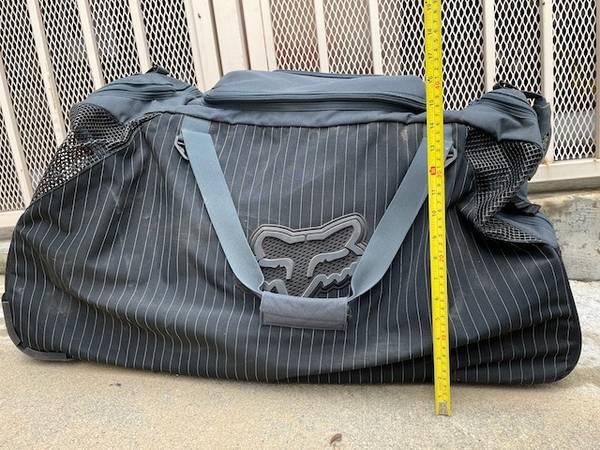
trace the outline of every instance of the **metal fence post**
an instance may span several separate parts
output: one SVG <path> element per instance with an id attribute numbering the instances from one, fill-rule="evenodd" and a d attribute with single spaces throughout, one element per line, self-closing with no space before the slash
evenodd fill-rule
<path id="1" fill-rule="evenodd" d="M 320 72 L 329 72 L 329 61 L 327 43 L 324 10 L 323 0 L 314 0 L 315 22 L 317 36 L 317 40 L 320 66 Z"/>
<path id="2" fill-rule="evenodd" d="M 221 62 L 222 71 L 225 74 L 233 70 L 248 69 L 248 59 L 245 41 L 243 21 L 240 5 L 237 0 L 220 0 L 217 2 L 213 2 L 213 10 L 217 32 Z"/>
<path id="3" fill-rule="evenodd" d="M 77 6 L 81 23 L 82 32 L 91 74 L 95 89 L 99 89 L 105 84 L 100 57 L 89 4 L 89 0 L 77 0 Z"/>
<path id="4" fill-rule="evenodd" d="M 495 9 L 495 0 L 483 0 L 482 9 L 483 7 L 483 47 L 484 69 L 484 80 L 486 92 L 492 90 L 495 81 L 496 63 L 495 38 L 495 21 L 494 17 Z"/>
<path id="5" fill-rule="evenodd" d="M 595 113 L 595 158 L 600 159 L 600 0 L 595 1 L 596 11 L 596 43 L 595 68 L 596 72 L 595 93 L 596 98 Z"/>
<path id="6" fill-rule="evenodd" d="M 368 4 L 368 8 L 370 23 L 371 41 L 373 64 L 373 74 L 383 74 L 383 67 L 381 43 L 381 39 L 379 19 L 378 0 L 369 0 Z"/>
<path id="7" fill-rule="evenodd" d="M 541 73 L 542 93 L 550 104 L 553 105 L 554 95 L 554 84 L 553 73 L 554 69 L 553 50 L 553 30 L 552 15 L 553 11 L 552 0 L 541 0 L 540 4 L 541 34 L 541 63 L 542 69 Z M 549 147 L 544 159 L 544 162 L 549 164 L 554 162 L 554 147 L 552 139 L 549 144 Z"/>
<path id="8" fill-rule="evenodd" d="M 266 33 L 265 26 L 263 20 L 262 6 L 260 0 L 241 0 L 242 9 L 249 63 L 250 69 L 267 70 L 269 65 L 268 60 L 266 41 L 265 37 Z"/>
<path id="9" fill-rule="evenodd" d="M 141 9 L 140 0 L 129 0 L 129 10 L 132 22 L 132 26 L 140 63 L 140 68 L 142 72 L 145 72 L 151 68 L 152 64 L 150 56 L 145 32 L 145 28 L 143 16 Z"/>
<path id="10" fill-rule="evenodd" d="M 53 127 L 57 142 L 62 142 L 66 136 L 66 129 L 55 79 L 42 20 L 39 5 L 37 0 L 27 0 L 27 4 L 30 17 L 31 25 L 37 53 L 44 83 L 47 99 Z"/>
<path id="11" fill-rule="evenodd" d="M 33 194 L 32 182 L 27 166 L 21 139 L 13 109 L 11 96 L 8 88 L 3 61 L 0 60 L 0 106 L 1 108 L 11 152 L 15 166 L 18 182 L 25 205 L 31 201 Z"/>
<path id="12" fill-rule="evenodd" d="M 271 17 L 271 9 L 270 0 L 260 0 L 264 37 L 267 59 L 267 66 L 269 70 L 273 70 L 277 68 L 277 60 L 275 50 L 275 43 L 273 33 L 273 27 Z"/>
<path id="13" fill-rule="evenodd" d="M 190 37 L 190 44 L 196 79 L 200 89 L 204 90 L 208 87 L 205 78 L 202 68 L 202 62 L 199 44 L 200 38 L 199 40 L 196 23 L 196 14 L 194 10 L 194 4 L 193 0 L 184 0 L 185 15 Z"/>
<path id="14" fill-rule="evenodd" d="M 216 33 L 213 21 L 213 12 L 210 0 L 196 0 L 192 3 L 198 47 L 201 58 L 203 77 L 206 87 L 212 87 L 220 79 L 222 72 Z"/>

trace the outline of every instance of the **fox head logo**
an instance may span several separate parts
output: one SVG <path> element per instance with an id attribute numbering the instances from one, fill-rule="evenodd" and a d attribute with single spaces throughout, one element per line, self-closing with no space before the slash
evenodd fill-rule
<path id="1" fill-rule="evenodd" d="M 291 295 L 308 297 L 313 296 L 316 292 L 342 288 L 349 283 L 360 258 L 366 247 L 366 222 L 360 214 L 350 214 L 334 220 L 319 227 L 300 229 L 296 230 L 277 225 L 263 225 L 256 230 L 251 237 L 251 244 L 265 278 L 265 290 Z"/>

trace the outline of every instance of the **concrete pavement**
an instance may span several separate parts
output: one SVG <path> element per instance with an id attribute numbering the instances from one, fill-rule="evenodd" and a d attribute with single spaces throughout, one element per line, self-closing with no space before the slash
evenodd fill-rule
<path id="1" fill-rule="evenodd" d="M 5 448 L 278 448 L 498 448 L 597 448 L 600 438 L 600 283 L 572 282 L 584 330 L 584 349 L 579 365 L 569 377 L 555 384 L 525 387 L 454 386 L 454 414 L 450 419 L 432 415 L 432 386 L 418 385 L 354 386 L 273 385 L 212 380 L 149 373 L 86 363 L 42 363 L 28 358 L 15 349 L 2 326 L 0 332 L 0 447 Z M 333 436 L 340 439 L 330 445 Z"/>

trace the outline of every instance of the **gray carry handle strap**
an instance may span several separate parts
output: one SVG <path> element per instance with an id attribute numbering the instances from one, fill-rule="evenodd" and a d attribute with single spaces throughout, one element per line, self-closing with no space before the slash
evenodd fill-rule
<path id="1" fill-rule="evenodd" d="M 241 283 L 261 298 L 260 310 L 263 324 L 289 327 L 340 330 L 346 329 L 349 302 L 370 290 L 386 273 L 427 197 L 427 153 L 426 138 L 423 139 L 397 191 L 372 235 L 365 251 L 356 267 L 351 281 L 352 295 L 341 298 L 304 298 L 262 291 L 264 276 L 243 230 L 220 164 L 209 130 L 210 122 L 202 119 L 187 117 L 183 121 L 182 132 L 188 158 L 210 218 L 230 268 Z M 447 156 L 452 146 L 451 127 L 446 127 L 445 150 Z M 454 159 L 447 159 L 447 164 Z"/>
<path id="2" fill-rule="evenodd" d="M 365 293 L 380 281 L 392 263 L 414 221 L 419 213 L 428 195 L 427 182 L 427 140 L 424 136 L 410 165 L 400 185 L 373 233 L 363 254 L 360 259 L 352 277 L 351 283 L 353 298 L 357 297 Z M 448 158 L 453 145 L 452 127 L 446 125 L 444 140 L 444 153 L 446 166 L 456 158 L 456 151 Z"/>
<path id="3" fill-rule="evenodd" d="M 241 283 L 258 295 L 261 295 L 260 289 L 264 282 L 263 274 L 250 247 L 243 230 L 220 164 L 212 139 L 209 133 L 210 122 L 204 120 L 187 117 L 183 121 L 182 130 L 186 153 L 206 208 L 226 258 L 234 274 Z"/>

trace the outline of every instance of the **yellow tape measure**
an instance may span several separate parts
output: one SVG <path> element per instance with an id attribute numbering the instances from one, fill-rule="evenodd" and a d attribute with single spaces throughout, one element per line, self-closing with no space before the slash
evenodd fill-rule
<path id="1" fill-rule="evenodd" d="M 442 44 L 441 0 L 424 0 L 425 36 L 425 59 L 427 123 L 429 219 L 431 282 L 433 351 L 434 365 L 435 410 L 437 415 L 451 415 L 448 313 L 446 250 L 444 150 Z"/>

